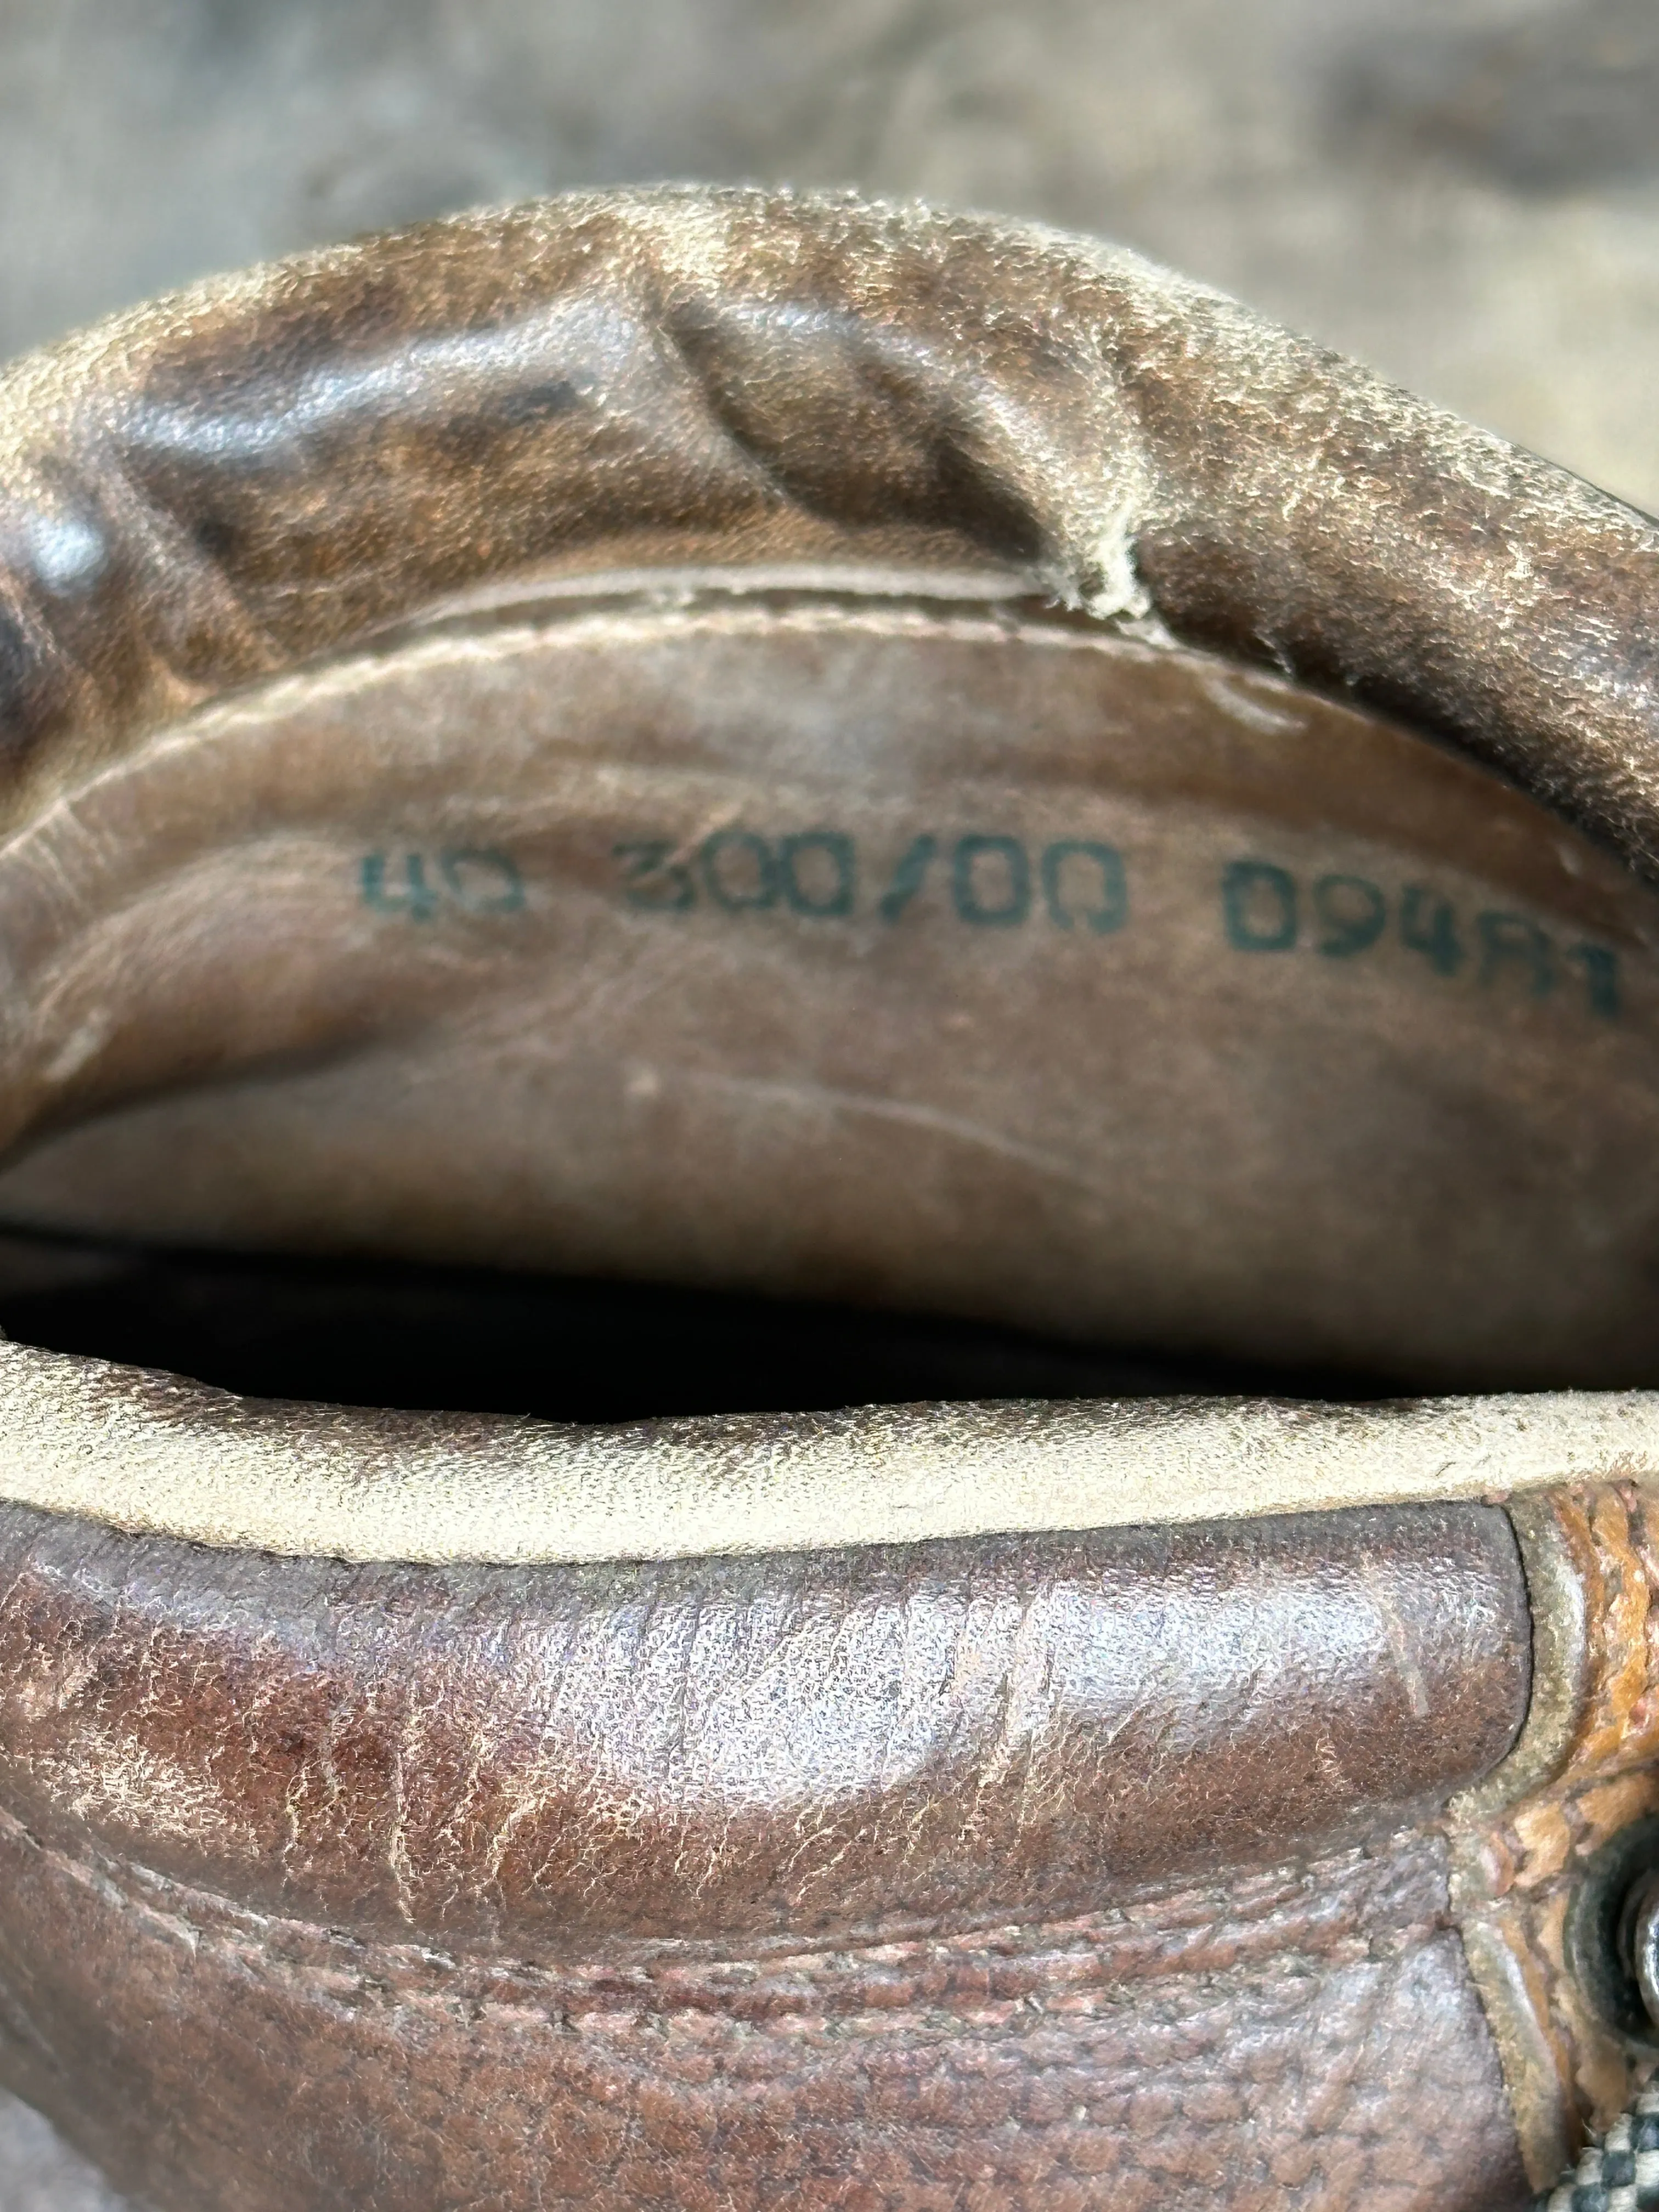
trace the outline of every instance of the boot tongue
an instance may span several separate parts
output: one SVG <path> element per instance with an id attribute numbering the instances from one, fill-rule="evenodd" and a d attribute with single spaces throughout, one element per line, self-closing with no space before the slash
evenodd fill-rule
<path id="1" fill-rule="evenodd" d="M 1231 661 L 1073 621 L 1020 597 L 1018 578 L 893 573 L 891 565 L 603 579 L 453 611 L 374 647 L 222 702 L 161 732 L 49 806 L 0 860 L 0 931 L 12 957 L 2 1217 L 14 1224 L 183 1245 L 532 1270 L 927 1312 L 1193 1362 L 1372 1376 L 1379 1387 L 1504 1388 L 1648 1380 L 1659 1306 L 1647 1180 L 1656 1096 L 1651 895 L 1607 856 L 1486 770 L 1383 720 Z"/>

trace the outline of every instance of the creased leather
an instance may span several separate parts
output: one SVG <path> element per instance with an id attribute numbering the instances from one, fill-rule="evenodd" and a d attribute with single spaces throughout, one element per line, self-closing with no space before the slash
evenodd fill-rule
<path id="1" fill-rule="evenodd" d="M 995 2205 L 1157 2202 L 1334 2204 L 1388 2181 L 1402 2205 L 1502 2204 L 1522 2188 L 1493 2054 L 1446 1910 L 1444 1851 L 1413 1819 L 1501 1756 L 1526 1710 L 1527 1605 L 1508 1521 L 1492 1508 L 1452 1506 L 757 1561 L 586 1571 L 354 1568 L 167 1547 L 14 1509 L 5 1517 L 0 1706 L 0 2063 L 121 2181 L 180 2212 L 210 2207 L 704 2203 L 935 2205 L 970 2185 Z"/>
<path id="2" fill-rule="evenodd" d="M 127 2186 L 169 2212 L 569 2206 L 1297 2206 L 1502 2207 L 1525 2190 L 1497 2056 L 1450 1915 L 1442 1808 L 1498 1762 L 1523 1721 L 1531 1661 L 1528 1599 L 1506 1518 L 1463 1504 L 1205 1527 L 553 1568 L 282 1559 L 234 1543 L 212 1551 L 9 1506 L 0 1625 L 0 2068 Z M 656 192 L 591 198 L 441 225 L 198 289 L 18 364 L 0 384 L 0 805 L 20 835 L 52 809 L 84 841 L 87 782 L 176 715 L 446 612 L 485 622 L 540 579 L 676 561 L 967 562 L 1144 643 L 1178 639 L 1342 692 L 1453 740 L 1657 873 L 1655 526 L 1616 502 L 1133 257 L 1013 225 L 787 195 Z"/>
<path id="3" fill-rule="evenodd" d="M 434 599 L 561 556 L 678 538 L 781 546 L 887 527 L 917 529 L 1036 572 L 1051 590 L 1100 617 L 1142 618 L 1376 702 L 1472 747 L 1651 869 L 1659 869 L 1656 670 L 1659 537 L 1651 523 L 1596 490 L 1134 256 L 1018 225 L 810 196 L 662 191 L 569 198 L 337 249 L 175 295 L 20 363 L 0 386 L 0 711 L 19 798 L 73 754 L 108 750 L 163 713 L 342 643 Z"/>
<path id="4" fill-rule="evenodd" d="M 1492 2048 L 1447 1911 L 1443 1851 L 1426 1837 L 1164 1896 L 1067 1923 L 706 1965 L 674 1956 L 587 1966 L 481 1963 L 242 1912 L 149 1875 L 136 1881 L 54 1855 L 0 1819 L 0 1992 L 7 2075 L 157 2212 L 404 2212 L 404 2207 L 752 2212 L 771 2204 L 938 2212 L 964 2203 L 1008 2212 L 1090 2212 L 1094 2207 L 1303 2212 L 1373 2200 L 1410 2212 L 1516 2212 L 1528 2199 Z"/>
<path id="5" fill-rule="evenodd" d="M 1453 1505 L 1224 1524 L 1208 1529 L 1020 1539 L 586 1570 L 356 1568 L 132 1540 L 13 1507 L 0 1520 L 0 1802 L 46 1843 L 140 1858 L 159 1873 L 271 1910 L 383 1933 L 562 1948 L 595 1938 L 837 1936 L 1002 1916 L 1057 1917 L 1146 1881 L 1274 1862 L 1312 1843 L 1384 1830 L 1487 1771 L 1506 1751 L 1524 1715 L 1528 1677 L 1525 1596 L 1508 1522 L 1492 1509 Z"/>

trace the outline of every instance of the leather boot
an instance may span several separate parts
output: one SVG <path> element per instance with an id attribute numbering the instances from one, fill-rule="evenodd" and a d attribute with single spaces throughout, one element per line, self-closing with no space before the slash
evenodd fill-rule
<path id="1" fill-rule="evenodd" d="M 246 1398 L 167 1372 L 13 1342 L 0 1346 L 0 2073 L 137 2199 L 170 2212 L 1180 2207 L 1480 2212 L 1521 2203 L 1625 2107 L 1654 2041 L 1649 1876 L 1659 1863 L 1659 538 L 1644 517 L 1174 276 L 1084 239 L 845 198 L 682 191 L 590 196 L 442 223 L 207 285 L 111 321 L 0 379 L 0 878 L 5 1221 L 110 1243 L 550 1273 L 961 1321 L 1218 1371 L 1346 1377 L 1322 1394 L 1012 1398 L 986 1381 L 946 1402 L 687 1414 L 592 1423 Z"/>

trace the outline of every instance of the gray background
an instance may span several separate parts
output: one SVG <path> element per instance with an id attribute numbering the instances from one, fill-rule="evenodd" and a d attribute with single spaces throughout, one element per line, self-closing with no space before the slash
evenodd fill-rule
<path id="1" fill-rule="evenodd" d="M 1659 508 L 1659 422 L 1653 364 L 1659 332 L 1659 0 L 0 0 L 0 356 L 23 349 L 99 313 L 203 272 L 453 209 L 580 185 L 664 178 L 837 183 L 1018 213 L 1111 235 L 1208 280 L 1650 508 Z M 108 2212 L 112 2201 L 33 2116 L 0 2098 L 0 2212 Z"/>
<path id="2" fill-rule="evenodd" d="M 0 0 L 0 354 L 21 349 L 106 309 L 202 272 L 440 210 L 586 183 L 673 177 L 835 182 L 1030 215 L 1110 234 L 1164 258 L 1649 506 L 1659 506 L 1659 430 L 1650 365 L 1659 324 L 1659 13 L 1656 0 Z"/>

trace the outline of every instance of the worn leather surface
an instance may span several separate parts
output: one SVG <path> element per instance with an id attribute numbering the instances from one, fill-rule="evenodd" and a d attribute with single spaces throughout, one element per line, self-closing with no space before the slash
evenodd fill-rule
<path id="1" fill-rule="evenodd" d="M 1495 2057 L 1445 1911 L 1445 1856 L 1421 1814 L 1502 1756 L 1527 1708 L 1529 1624 L 1513 1537 L 1500 1511 L 1468 1505 L 756 1561 L 582 1571 L 349 1569 L 141 1542 L 11 1510 L 0 1648 L 0 1836 L 9 1903 L 0 1925 L 6 2075 L 130 2186 L 173 2207 L 554 2203 L 945 2203 L 965 2187 L 997 2203 L 1214 2202 L 1335 2203 L 1384 2184 L 1401 2204 L 1501 2203 L 1522 2188 Z"/>
<path id="2" fill-rule="evenodd" d="M 0 386 L 0 727 L 5 741 L 6 1135 L 44 1147 L 12 1189 L 45 1222 L 195 1200 L 200 1234 L 292 1228 L 308 1148 L 356 1249 L 414 1249 L 480 1255 L 465 1178 L 495 1163 L 489 1237 L 537 1223 L 542 1261 L 604 1211 L 621 1268 L 1054 1321 L 1079 1284 L 1108 1282 L 1078 1334 L 1142 1314 L 1153 1340 L 1342 1350 L 1382 1314 L 1407 1363 L 1479 1353 L 1480 1381 L 1536 1380 L 1530 1297 L 1556 1298 L 1558 1379 L 1595 1379 L 1653 1200 L 1645 1012 L 1655 852 L 1654 526 L 1618 504 L 1129 257 L 997 223 L 757 195 L 638 194 L 464 220 L 164 301 L 14 368 Z M 982 1534 L 944 1546 L 850 1545 L 830 1516 L 801 1553 L 504 1568 L 509 1538 L 463 1525 L 517 1432 L 298 1408 L 248 1411 L 8 1346 L 11 1449 L 84 1486 L 115 1438 L 120 1480 L 52 1518 L 9 1506 L 0 1616 L 0 2014 L 4 2075 L 148 2202 L 193 2207 L 1096 2204 L 1503 2205 L 1525 2187 L 1498 2055 L 1451 1916 L 1444 1808 L 1501 1761 L 1527 1711 L 1533 1625 L 1509 1520 L 1490 1504 L 1159 1530 Z M 744 961 L 621 902 L 624 959 L 587 963 L 620 911 L 598 869 L 641 832 L 618 802 L 666 764 L 658 862 L 686 867 L 707 839 L 845 839 L 830 799 L 927 799 L 908 833 L 949 844 L 954 912 L 986 957 L 912 952 L 908 1000 L 884 1000 L 883 912 L 795 877 L 791 939 Z M 246 1504 L 219 1434 L 251 1437 L 270 1496 L 323 1466 L 361 1565 L 118 1532 L 179 1474 Z M 549 631 L 603 570 L 612 639 L 659 653 L 648 703 L 617 652 L 563 731 L 535 721 Z M 1112 1116 L 1115 1062 L 1187 1037 L 1199 1057 L 1153 1067 L 1137 1127 L 1228 1167 L 1243 1239 L 1206 1247 L 1212 1194 L 1146 1169 Z M 428 1567 L 375 1559 L 362 1534 L 417 1459 L 441 1504 Z M 875 664 L 779 642 L 848 617 L 882 603 L 901 713 L 869 735 Z M 1186 907 L 1135 848 L 1115 899 L 1106 800 L 1205 858 Z M 514 1469 L 522 1495 L 545 1460 L 626 1489 L 619 1439 L 540 1433 Z M 884 1437 L 917 1436 L 949 1482 L 964 1416 L 843 1424 L 879 1491 Z M 762 1492 L 803 1442 L 737 1422 L 718 1441 Z M 1179 912 L 1123 1005 L 1086 968 Z M 750 727 L 687 726 L 680 702 L 731 690 L 750 654 Z M 571 765 L 606 798 L 591 846 L 559 850 Z M 746 605 L 674 659 L 705 573 Z M 1028 683 L 1032 634 L 1120 687 Z M 1324 896 L 1323 938 L 1245 915 L 1237 866 L 1287 915 Z M 662 1067 L 766 1106 L 700 1123 Z M 1162 987 L 1218 933 L 1244 965 L 1185 993 Z M 1357 1455 L 1421 1422 L 1384 1409 L 1331 1425 Z M 827 1097 L 874 1100 L 878 1186 Z M 1460 1350 L 1412 1304 L 1440 1285 L 1473 1320 Z M 549 925 L 525 957 L 492 960 L 490 932 L 520 911 Z M 561 1090 L 546 1057 L 586 1025 L 588 1089 Z M 709 901 L 746 927 L 781 902 L 710 878 Z M 556 863 L 541 908 L 514 842 L 527 822 Z M 1063 1236 L 1098 1200 L 1091 1265 L 1060 1273 Z M 620 1128 L 637 1152 L 596 1204 L 594 1164 Z M 918 1043 L 951 1098 L 907 1090 L 901 1047 Z M 764 706 L 818 692 L 768 758 Z M 808 1137 L 768 1161 L 771 1128 L 806 1097 Z M 1227 1072 L 1225 1144 L 1203 1128 L 1208 1077 Z M 459 922 L 414 909 L 425 881 L 449 884 Z M 675 1044 L 653 1059 L 629 1027 L 643 1006 Z M 1055 1101 L 1069 1152 L 1018 1117 Z M 1150 1191 L 1137 1242 L 1105 1234 Z"/>
<path id="3" fill-rule="evenodd" d="M 3 1113 L 29 1136 L 0 1185 L 0 1217 L 138 1239 L 543 1267 L 972 1315 L 1073 1339 L 1364 1377 L 1376 1389 L 1630 1385 L 1659 1377 L 1657 912 L 1620 861 L 1473 763 L 1393 723 L 1212 656 L 1126 638 L 1033 604 L 1018 578 L 846 568 L 659 570 L 440 621 L 169 724 L 12 836 L 0 861 L 0 933 L 11 957 Z"/>
<path id="4" fill-rule="evenodd" d="M 156 1872 L 270 1910 L 374 1933 L 528 1944 L 536 1954 L 603 1937 L 836 1936 L 1003 1915 L 1060 1917 L 1149 1881 L 1277 1862 L 1313 1841 L 1384 1829 L 1496 1764 L 1526 1710 L 1528 1619 L 1512 1538 L 1500 1513 L 1471 1506 L 1376 1510 L 1164 1532 L 1130 1532 L 580 1570 L 359 1568 L 94 1535 L 82 1522 L 9 1510 L 0 1624 L 0 1798 L 44 1844 L 139 1857 Z"/>
<path id="5" fill-rule="evenodd" d="M 9 1905 L 0 1948 L 9 1990 L 30 1993 L 7 2072 L 142 2201 L 181 2212 L 287 2212 L 294 2206 L 685 2207 L 708 2212 L 766 2206 L 1073 2208 L 1387 2205 L 1498 2212 L 1528 2201 L 1492 2048 L 1446 1909 L 1444 1858 L 1432 1841 L 1408 1839 L 1053 1926 L 1025 1922 L 982 1936 L 780 1954 L 763 1963 L 593 1960 L 585 1970 L 477 1963 L 245 1915 L 161 1881 L 116 1882 L 44 1852 L 8 1820 L 0 1827 Z"/>
<path id="6" fill-rule="evenodd" d="M 1157 616 L 1178 633 L 1372 699 L 1488 757 L 1645 862 L 1655 854 L 1654 526 L 1618 501 L 1133 256 L 1017 225 L 779 193 L 660 192 L 593 196 L 439 224 L 181 294 L 15 365 L 0 392 L 6 612 L 5 699 L 13 810 L 167 711 L 345 641 L 448 592 L 544 563 L 720 542 L 775 555 L 896 531 L 1030 568 L 1054 594 L 1101 617 Z"/>
<path id="7" fill-rule="evenodd" d="M 1656 1553 L 1650 1489 L 1627 1482 L 1558 1489 L 1517 1509 L 1525 1542 L 1537 1688 L 1524 1737 L 1499 1773 L 1459 1803 L 1453 1827 L 1455 1911 L 1500 2043 L 1525 2157 L 1535 2179 L 1549 2184 L 1574 2162 L 1588 2127 L 1600 2133 L 1631 2103 L 1652 2045 L 1641 2000 L 1613 1996 L 1627 1971 L 1604 1936 L 1635 1869 L 1648 1863 L 1659 1802 L 1659 1553 Z M 1599 1888 L 1605 1899 L 1597 1936 L 1583 1902 Z M 1626 1869 L 1607 1887 L 1603 1871 L 1610 1856 Z"/>
<path id="8" fill-rule="evenodd" d="M 1084 1336 L 1142 1332 L 1148 1348 L 1366 1368 L 1387 1388 L 1642 1382 L 1653 1332 L 1652 896 L 1538 799 L 1641 857 L 1655 534 L 1633 512 L 1130 256 L 1006 225 L 785 195 L 643 193 L 466 219 L 182 295 L 14 367 L 0 392 L 9 820 L 0 895 L 11 963 L 0 1127 L 21 1162 L 7 1203 L 34 1221 L 166 1236 L 551 1265 L 967 1311 Z M 712 839 L 735 865 L 805 845 L 847 890 L 716 885 L 680 914 Z M 1428 731 L 1512 772 L 1531 802 L 1434 751 Z M 1115 854 L 1123 896 L 1089 886 Z"/>

